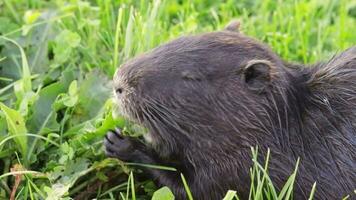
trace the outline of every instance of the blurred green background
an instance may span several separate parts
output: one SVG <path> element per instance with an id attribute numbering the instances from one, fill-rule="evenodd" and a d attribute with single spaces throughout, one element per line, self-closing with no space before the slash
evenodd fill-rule
<path id="1" fill-rule="evenodd" d="M 11 195 L 15 199 L 85 199 L 89 198 L 108 199 L 150 199 L 156 188 L 150 179 L 141 178 L 134 181 L 133 176 L 141 176 L 138 171 L 128 176 L 134 167 L 128 167 L 119 161 L 105 158 L 102 149 L 102 139 L 107 129 L 117 126 L 124 126 L 124 119 L 112 117 L 111 79 L 117 67 L 128 59 L 138 54 L 179 36 L 217 30 L 221 30 L 231 19 L 241 20 L 241 32 L 265 42 L 285 60 L 304 63 L 309 63 L 329 58 L 334 54 L 356 44 L 356 0 L 315 0 L 309 1 L 283 0 L 243 0 L 211 1 L 199 0 L 159 0 L 155 1 L 137 0 L 99 0 L 85 1 L 73 0 L 69 1 L 57 0 L 0 0 L 0 175 L 0 199 L 9 199 Z M 171 199 L 166 190 L 160 190 L 156 199 Z"/>

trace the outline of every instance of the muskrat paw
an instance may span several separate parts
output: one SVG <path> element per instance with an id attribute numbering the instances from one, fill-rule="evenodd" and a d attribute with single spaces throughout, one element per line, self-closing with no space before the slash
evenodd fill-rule
<path id="1" fill-rule="evenodd" d="M 109 157 L 117 158 L 124 161 L 128 161 L 132 159 L 129 158 L 132 158 L 132 154 L 135 153 L 135 149 L 133 140 L 135 139 L 125 136 L 122 135 L 120 130 L 118 129 L 114 129 L 116 130 L 109 130 L 104 139 L 104 142 L 105 154 Z"/>

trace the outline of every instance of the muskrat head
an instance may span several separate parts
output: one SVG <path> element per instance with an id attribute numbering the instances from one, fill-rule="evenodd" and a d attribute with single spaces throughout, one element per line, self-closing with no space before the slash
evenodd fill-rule
<path id="1" fill-rule="evenodd" d="M 265 104 L 272 105 L 268 100 L 268 95 L 273 91 L 282 91 L 284 70 L 282 61 L 264 45 L 240 33 L 227 30 L 192 36 L 182 37 L 160 46 L 125 63 L 117 72 L 114 79 L 116 97 L 120 107 L 127 116 L 147 127 L 156 146 L 162 143 L 166 146 L 185 145 L 198 140 L 200 145 L 204 143 L 204 138 L 210 138 L 205 141 L 211 142 L 213 138 L 218 139 L 223 136 L 227 139 L 227 135 L 232 132 L 238 132 L 242 139 L 248 136 L 252 129 L 256 131 L 263 131 L 265 125 L 262 118 L 268 118 Z M 278 87 L 274 87 L 276 81 L 279 81 Z"/>

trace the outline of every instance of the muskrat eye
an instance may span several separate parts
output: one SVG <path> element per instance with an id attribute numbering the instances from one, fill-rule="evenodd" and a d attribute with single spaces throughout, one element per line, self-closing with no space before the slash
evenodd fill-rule
<path id="1" fill-rule="evenodd" d="M 116 91 L 116 93 L 121 94 L 123 91 L 123 89 L 121 88 L 117 88 Z"/>

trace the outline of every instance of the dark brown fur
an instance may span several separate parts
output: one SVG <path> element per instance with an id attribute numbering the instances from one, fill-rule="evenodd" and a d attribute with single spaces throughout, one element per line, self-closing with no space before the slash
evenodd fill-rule
<path id="1" fill-rule="evenodd" d="M 315 199 L 338 199 L 352 193 L 356 186 L 356 47 L 351 48 L 325 62 L 308 67 L 286 64 L 264 44 L 230 30 L 209 33 L 193 36 L 183 37 L 158 47 L 130 61 L 120 68 L 114 80 L 118 103 L 125 114 L 148 129 L 147 142 L 143 144 L 132 138 L 122 136 L 119 130 L 109 132 L 105 140 L 106 151 L 109 156 L 129 161 L 171 166 L 176 167 L 179 172 L 173 172 L 145 169 L 159 184 L 169 186 L 174 192 L 177 199 L 185 199 L 186 195 L 179 175 L 181 171 L 185 176 L 195 199 L 221 199 L 228 189 L 237 190 L 239 195 L 245 200 L 248 196 L 250 184 L 249 171 L 251 164 L 251 146 L 258 146 L 263 156 L 270 147 L 272 156 L 270 160 L 269 171 L 272 180 L 280 189 L 293 171 L 298 157 L 301 159 L 294 194 L 294 199 L 307 199 L 313 183 L 317 182 Z"/>

